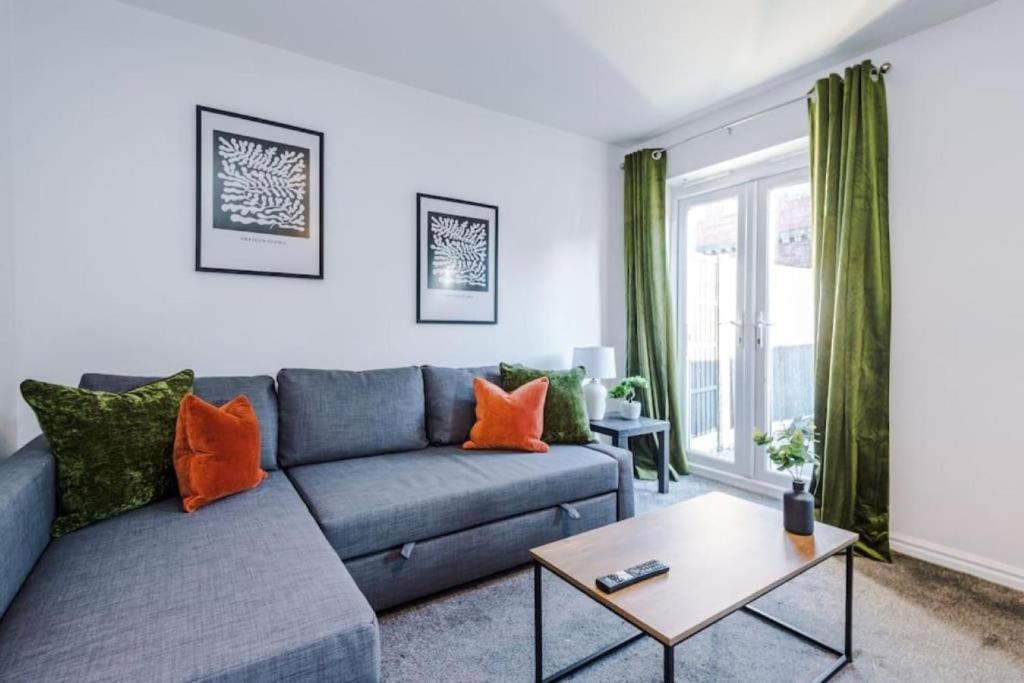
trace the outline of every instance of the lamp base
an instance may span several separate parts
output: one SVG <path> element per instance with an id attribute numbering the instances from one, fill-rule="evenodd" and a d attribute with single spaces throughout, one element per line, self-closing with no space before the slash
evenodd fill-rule
<path id="1" fill-rule="evenodd" d="M 592 420 L 599 420 L 604 418 L 606 411 L 608 390 L 598 379 L 592 379 L 583 385 L 582 389 L 585 401 L 588 417 Z"/>

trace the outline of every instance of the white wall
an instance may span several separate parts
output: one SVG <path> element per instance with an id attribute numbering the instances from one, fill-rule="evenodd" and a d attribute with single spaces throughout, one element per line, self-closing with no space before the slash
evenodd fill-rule
<path id="1" fill-rule="evenodd" d="M 890 136 L 890 205 L 893 299 L 891 378 L 891 533 L 896 549 L 1024 589 L 1024 444 L 1021 440 L 1024 324 L 1020 300 L 1024 287 L 1024 224 L 1020 212 L 1021 161 L 1024 157 L 1024 89 L 1019 82 L 1024 60 L 1024 2 L 1005 0 L 879 49 L 866 56 L 894 65 L 887 77 Z M 806 135 L 806 108 L 801 102 L 734 129 L 733 135 L 718 134 L 669 152 L 670 176 Z M 721 109 L 653 142 L 662 145 L 725 123 L 807 92 L 817 73 Z"/>
<path id="2" fill-rule="evenodd" d="M 549 365 L 567 365 L 572 346 L 601 342 L 603 274 L 610 225 L 620 222 L 608 190 L 619 177 L 607 145 L 115 3 L 15 0 L 15 195 L 18 376 L 74 383 L 81 372 L 169 373 L 188 366 L 203 374 L 274 372 L 284 366 L 367 368 L 418 363 L 473 364 L 513 360 Z M 194 272 L 194 106 L 202 104 L 325 131 L 325 281 Z M 421 191 L 500 205 L 500 298 L 498 326 L 415 324 L 415 193 Z M 18 439 L 25 442 L 37 429 L 29 409 L 20 406 Z"/>
<path id="3" fill-rule="evenodd" d="M 602 334 L 603 344 L 613 346 L 615 350 L 617 370 L 620 377 L 626 375 L 626 318 L 624 284 L 625 278 L 624 248 L 625 244 L 624 231 L 624 180 L 622 171 L 619 167 L 629 150 L 615 147 L 609 149 L 609 159 L 608 164 L 611 169 L 606 195 L 610 198 L 609 211 L 611 228 L 609 238 L 605 244 L 604 258 L 601 265 L 604 283 L 602 292 L 604 325 Z M 606 382 L 610 387 L 612 382 Z"/>
<path id="4" fill-rule="evenodd" d="M 17 404 L 16 375 L 14 355 L 15 340 L 14 333 L 14 300 L 12 268 L 13 264 L 13 214 L 11 200 L 11 138 L 12 78 L 11 63 L 12 35 L 11 12 L 12 6 L 10 0 L 0 0 L 0 458 L 6 457 L 14 447 L 16 440 L 16 418 Z"/>

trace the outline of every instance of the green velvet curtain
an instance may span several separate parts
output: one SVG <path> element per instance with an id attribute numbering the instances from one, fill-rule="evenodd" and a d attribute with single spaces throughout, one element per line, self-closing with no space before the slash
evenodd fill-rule
<path id="1" fill-rule="evenodd" d="M 626 156 L 624 168 L 624 212 L 627 331 L 626 371 L 628 375 L 640 375 L 648 379 L 650 387 L 640 393 L 645 415 L 670 421 L 670 476 L 689 474 L 682 444 L 682 415 L 679 401 L 674 334 L 674 315 L 668 270 L 668 243 L 665 217 L 666 159 L 664 152 L 647 149 Z M 648 479 L 657 477 L 656 456 L 658 443 L 653 435 L 630 440 L 637 477 Z"/>
<path id="2" fill-rule="evenodd" d="M 886 98 L 883 75 L 867 61 L 845 70 L 844 78 L 834 74 L 815 83 L 809 107 L 816 313 L 815 408 L 821 465 L 812 488 L 821 521 L 860 533 L 859 551 L 875 559 L 888 560 L 890 312 L 891 308 L 888 209 L 888 152 Z"/>

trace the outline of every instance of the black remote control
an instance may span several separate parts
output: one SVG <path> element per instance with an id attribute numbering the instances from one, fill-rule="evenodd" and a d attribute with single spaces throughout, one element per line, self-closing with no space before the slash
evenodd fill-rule
<path id="1" fill-rule="evenodd" d="M 669 572 L 668 566 L 656 560 L 651 560 L 622 571 L 600 577 L 596 581 L 598 588 L 606 593 L 611 593 L 649 578 Z"/>

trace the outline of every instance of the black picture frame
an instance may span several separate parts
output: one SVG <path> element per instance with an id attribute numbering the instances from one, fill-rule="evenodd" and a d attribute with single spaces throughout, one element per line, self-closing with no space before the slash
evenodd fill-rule
<path id="1" fill-rule="evenodd" d="M 491 204 L 426 193 L 416 193 L 416 283 L 416 323 L 421 324 L 469 324 L 496 325 L 498 321 L 499 250 L 499 206 Z M 449 319 L 425 318 L 423 313 L 422 288 L 423 264 L 422 256 L 424 227 L 422 223 L 424 200 L 433 200 L 481 208 L 493 211 L 493 268 L 490 274 L 490 281 L 492 285 L 493 306 L 491 320 Z"/>
<path id="2" fill-rule="evenodd" d="M 197 104 L 195 109 L 196 137 L 195 203 L 196 213 L 195 240 L 195 271 L 200 272 L 208 272 L 295 278 L 320 280 L 324 279 L 324 133 L 319 131 L 257 117 Z M 314 136 L 316 140 L 318 155 L 318 163 L 316 167 L 318 178 L 316 185 L 318 192 L 317 202 L 318 216 L 317 225 L 309 227 L 318 235 L 317 273 L 293 273 L 270 270 L 261 270 L 204 266 L 202 250 L 203 190 L 204 177 L 202 165 L 203 139 L 203 114 L 210 114 L 234 118 L 244 121 L 278 128 Z"/>

